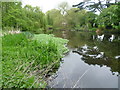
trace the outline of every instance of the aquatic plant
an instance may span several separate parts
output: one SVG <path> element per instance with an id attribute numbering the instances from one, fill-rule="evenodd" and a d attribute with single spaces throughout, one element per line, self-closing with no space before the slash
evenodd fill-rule
<path id="1" fill-rule="evenodd" d="M 2 87 L 5 88 L 14 88 L 12 87 L 19 88 L 42 88 L 46 86 L 45 77 L 49 70 L 59 65 L 59 61 L 63 54 L 64 53 L 67 51 L 67 48 L 63 47 L 65 46 L 63 45 L 69 41 L 60 38 L 56 38 L 52 35 L 38 34 L 40 35 L 32 35 L 29 33 L 22 33 L 18 34 L 12 34 L 6 35 L 2 37 Z M 30 37 L 32 38 L 29 38 Z"/>

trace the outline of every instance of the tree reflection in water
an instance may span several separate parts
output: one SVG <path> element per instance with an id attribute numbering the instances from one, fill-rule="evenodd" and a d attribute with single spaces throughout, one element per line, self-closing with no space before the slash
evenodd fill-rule
<path id="1" fill-rule="evenodd" d="M 105 65 L 106 65 L 106 66 L 111 68 L 112 74 L 114 74 L 114 72 L 119 72 L 120 74 L 118 67 L 118 63 L 119 63 L 117 59 L 106 56 L 104 52 L 100 52 L 100 51 L 96 46 L 94 47 L 90 47 L 86 45 L 85 45 L 81 47 L 80 47 L 76 50 L 71 51 L 74 53 L 77 53 L 82 56 L 82 60 L 86 63 L 90 65 L 93 64 L 91 65 L 96 65 L 96 64 L 101 66 L 101 67 Z"/>
<path id="2" fill-rule="evenodd" d="M 65 38 L 69 40 L 68 47 L 72 49 L 73 49 L 73 53 L 77 53 L 82 56 L 82 60 L 86 63 L 90 65 L 96 65 L 96 64 L 101 66 L 101 67 L 105 65 L 106 65 L 106 66 L 111 68 L 111 71 L 114 75 L 114 72 L 119 72 L 120 74 L 120 48 L 119 50 L 120 42 L 120 38 L 119 40 L 120 36 L 119 33 L 113 33 L 115 34 L 107 33 L 102 33 L 102 34 L 98 36 L 97 34 L 96 36 L 96 33 L 83 32 L 71 31 L 66 31 L 64 36 L 63 37 L 60 31 L 57 32 L 54 32 L 55 35 L 59 37 Z M 102 40 L 100 39 L 99 41 L 98 37 L 101 37 L 102 39 Z"/>

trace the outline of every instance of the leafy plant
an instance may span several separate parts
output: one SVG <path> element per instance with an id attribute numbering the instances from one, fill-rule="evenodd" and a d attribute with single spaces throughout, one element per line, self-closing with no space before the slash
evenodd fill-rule
<path id="1" fill-rule="evenodd" d="M 2 71 L 3 75 L 2 76 L 2 87 L 5 88 L 15 88 L 13 87 L 22 88 L 29 88 L 33 87 L 34 88 L 45 87 L 46 85 L 46 83 L 43 78 L 46 73 L 47 75 L 47 73 L 49 69 L 48 67 L 50 67 L 53 63 L 54 62 L 58 62 L 54 65 L 55 67 L 59 65 L 59 61 L 63 54 L 64 53 L 67 51 L 67 48 L 63 47 L 65 46 L 63 45 L 69 41 L 60 38 L 56 38 L 52 35 L 38 34 L 40 35 L 33 35 L 27 32 L 25 33 L 15 34 L 11 35 L 13 34 L 6 35 L 2 37 L 3 42 L 2 43 L 2 51 L 3 49 L 2 56 L 2 66 L 3 64 Z M 46 69 L 47 67 L 48 69 Z"/>

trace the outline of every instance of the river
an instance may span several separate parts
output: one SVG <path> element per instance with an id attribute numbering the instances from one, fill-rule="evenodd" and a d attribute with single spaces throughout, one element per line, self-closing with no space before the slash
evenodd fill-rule
<path id="1" fill-rule="evenodd" d="M 91 32 L 87 32 L 69 31 L 56 31 L 52 33 L 57 37 L 59 37 L 70 40 L 67 46 L 69 48 L 69 52 L 62 58 L 62 61 L 59 68 L 56 73 L 56 74 L 50 77 L 55 77 L 48 82 L 49 86 L 53 88 L 118 88 L 120 83 L 119 84 L 119 79 L 118 79 L 120 71 L 119 71 L 120 57 L 120 35 L 118 34 L 105 33 L 100 35 L 96 35 L 98 34 Z"/>

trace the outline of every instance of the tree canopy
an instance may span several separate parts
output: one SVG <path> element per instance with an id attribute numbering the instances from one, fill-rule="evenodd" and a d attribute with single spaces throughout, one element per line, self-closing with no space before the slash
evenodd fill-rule
<path id="1" fill-rule="evenodd" d="M 110 7 L 112 5 L 116 5 L 118 2 L 118 0 L 94 0 L 96 1 L 89 0 L 83 0 L 83 2 L 78 3 L 80 4 L 74 5 L 72 6 L 74 7 L 78 7 L 80 10 L 85 9 L 90 11 L 97 12 L 97 11 L 102 12 L 103 9 L 106 8 Z"/>
<path id="2" fill-rule="evenodd" d="M 93 28 L 104 28 L 104 29 L 108 28 L 111 29 L 115 29 L 119 30 L 120 24 L 120 3 L 117 1 L 111 2 L 114 0 L 106 0 L 103 2 L 102 0 L 98 0 L 94 2 L 91 0 L 84 0 L 84 2 L 82 2 L 76 5 L 72 5 L 79 8 L 69 8 L 69 4 L 67 2 L 63 2 L 59 4 L 57 9 L 53 9 L 48 11 L 45 13 L 43 13 L 40 7 L 32 7 L 31 5 L 27 5 L 23 7 L 21 2 L 2 2 L 2 26 L 3 30 L 14 30 L 18 29 L 22 31 L 28 31 L 36 33 L 40 33 L 47 30 L 52 29 L 70 29 L 85 30 L 89 30 Z M 98 15 L 94 13 L 96 11 L 100 11 L 100 15 Z M 80 7 L 80 11 L 79 9 Z M 76 10 L 76 14 L 75 12 Z M 95 30 L 97 29 L 93 29 Z M 80 12 L 77 12 L 78 11 Z M 94 12 L 91 12 L 92 11 Z"/>

